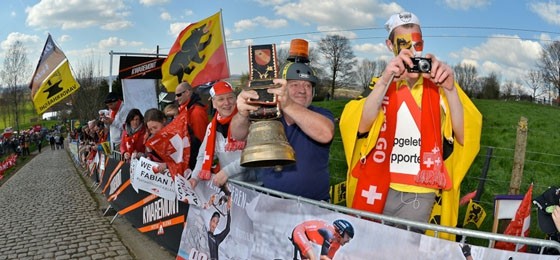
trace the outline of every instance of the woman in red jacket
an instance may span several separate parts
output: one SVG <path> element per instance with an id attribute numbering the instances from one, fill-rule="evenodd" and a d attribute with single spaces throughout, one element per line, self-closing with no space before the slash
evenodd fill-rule
<path id="1" fill-rule="evenodd" d="M 142 114 L 139 109 L 131 109 L 128 114 L 125 121 L 123 128 L 124 129 L 120 145 L 120 150 L 124 160 L 129 161 L 132 155 L 138 153 L 145 153 L 145 148 L 144 141 L 146 133 L 146 128 L 144 122 L 144 118 Z"/>

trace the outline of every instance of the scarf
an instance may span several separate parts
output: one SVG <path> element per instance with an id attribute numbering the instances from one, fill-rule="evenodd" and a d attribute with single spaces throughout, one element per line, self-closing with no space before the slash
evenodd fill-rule
<path id="1" fill-rule="evenodd" d="M 382 110 L 385 116 L 385 120 L 380 128 L 375 147 L 367 154 L 367 141 L 361 148 L 361 157 L 352 170 L 351 175 L 357 179 L 355 192 L 352 202 L 352 208 L 378 213 L 382 213 L 389 188 L 391 182 L 436 188 L 449 188 L 451 184 L 443 163 L 443 159 L 441 155 L 441 129 L 438 87 L 428 80 L 424 80 L 422 100 L 422 110 L 416 105 L 408 87 L 396 88 L 396 82 L 390 86 L 382 103 Z M 408 106 L 416 121 L 421 120 L 419 125 L 421 139 L 420 146 L 420 169 L 417 175 L 407 174 L 391 173 L 390 166 L 395 137 L 398 111 L 402 104 Z M 374 134 L 370 133 L 368 138 L 373 138 Z"/>
<path id="2" fill-rule="evenodd" d="M 201 171 L 198 176 L 202 180 L 209 180 L 212 173 L 217 173 L 219 170 L 219 164 L 213 167 L 215 148 L 216 136 L 218 132 L 217 127 L 218 124 L 223 125 L 228 125 L 227 136 L 227 142 L 225 148 L 226 151 L 234 151 L 243 149 L 245 146 L 245 141 L 239 141 L 232 138 L 229 124 L 234 115 L 237 113 L 237 108 L 234 108 L 234 111 L 227 117 L 222 117 L 216 112 L 209 126 L 207 134 L 207 140 L 205 150 L 205 155 L 204 160 Z"/>
<path id="3" fill-rule="evenodd" d="M 416 125 L 420 131 L 420 152 L 419 157 L 420 169 L 417 174 L 409 173 L 407 174 L 395 172 L 391 172 L 391 182 L 446 190 L 450 189 L 452 184 L 447 170 L 444 165 L 441 126 L 441 116 L 439 87 L 429 80 L 424 80 L 423 85 L 422 104 L 421 108 L 418 107 L 408 88 L 404 87 L 399 90 L 399 103 L 407 106 L 416 121 Z M 388 111 L 387 117 L 396 118 L 396 111 Z M 396 129 L 392 123 L 393 133 Z"/>

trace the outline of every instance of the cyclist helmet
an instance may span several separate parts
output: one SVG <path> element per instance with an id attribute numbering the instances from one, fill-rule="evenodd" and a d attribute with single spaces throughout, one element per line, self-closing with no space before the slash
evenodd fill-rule
<path id="1" fill-rule="evenodd" d="M 337 232 L 343 237 L 345 232 L 347 234 L 348 234 L 350 238 L 353 238 L 354 234 L 354 229 L 350 222 L 347 221 L 342 219 L 338 219 L 333 222 L 333 224 Z"/>
<path id="2" fill-rule="evenodd" d="M 313 87 L 317 84 L 317 78 L 313 70 L 309 66 L 304 63 L 294 62 L 289 62 L 283 67 L 282 72 L 282 78 L 289 80 L 301 80 L 310 81 Z"/>

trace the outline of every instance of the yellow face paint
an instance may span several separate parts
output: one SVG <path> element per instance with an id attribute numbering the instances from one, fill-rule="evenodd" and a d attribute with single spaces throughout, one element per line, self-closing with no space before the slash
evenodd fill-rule
<path id="1" fill-rule="evenodd" d="M 416 56 L 420 56 L 423 49 L 423 45 L 422 34 L 416 32 L 414 33 L 401 34 L 395 35 L 393 42 L 393 50 L 395 57 L 399 54 L 401 50 L 406 49 L 411 49 L 415 55 Z"/>

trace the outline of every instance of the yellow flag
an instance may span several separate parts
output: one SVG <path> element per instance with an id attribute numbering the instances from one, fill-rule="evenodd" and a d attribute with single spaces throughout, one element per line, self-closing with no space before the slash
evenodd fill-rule
<path id="1" fill-rule="evenodd" d="M 42 83 L 40 87 L 33 97 L 34 106 L 38 114 L 42 113 L 52 106 L 76 91 L 80 86 L 72 75 L 68 61 L 64 60 Z"/>
<path id="2" fill-rule="evenodd" d="M 486 216 L 486 213 L 483 207 L 479 204 L 471 200 L 470 200 L 468 205 L 467 208 L 464 219 L 463 227 L 467 225 L 469 223 L 474 223 L 479 229 Z"/>
<path id="3" fill-rule="evenodd" d="M 36 69 L 33 75 L 32 80 L 29 86 L 31 90 L 31 96 L 37 113 L 40 114 L 44 112 L 49 108 L 62 100 L 74 92 L 80 87 L 71 72 L 69 63 L 66 57 L 62 51 L 54 42 L 50 34 L 49 34 Z"/>

